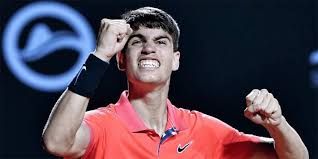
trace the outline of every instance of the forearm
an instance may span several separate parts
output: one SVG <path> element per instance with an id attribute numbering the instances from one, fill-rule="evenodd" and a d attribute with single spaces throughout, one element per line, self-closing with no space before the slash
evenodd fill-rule
<path id="1" fill-rule="evenodd" d="M 282 121 L 278 126 L 272 127 L 274 126 L 268 127 L 265 126 L 273 139 L 274 137 L 275 143 L 275 148 L 276 152 L 280 159 L 309 159 L 308 151 L 306 147 L 297 133 L 288 123 L 284 117 L 282 117 Z"/>
<path id="2" fill-rule="evenodd" d="M 63 149 L 67 149 L 71 147 L 75 139 L 76 134 L 80 127 L 87 107 L 89 100 L 89 98 L 81 96 L 70 91 L 66 90 L 61 96 L 54 106 L 44 129 L 43 134 L 43 139 L 45 146 L 49 149 L 57 149 L 55 148 Z"/>

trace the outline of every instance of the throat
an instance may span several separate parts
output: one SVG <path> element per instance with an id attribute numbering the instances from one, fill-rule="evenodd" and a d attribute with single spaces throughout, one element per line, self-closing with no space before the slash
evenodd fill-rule
<path id="1" fill-rule="evenodd" d="M 137 86 L 130 83 L 129 84 L 129 94 L 128 98 L 131 104 L 138 115 L 142 120 L 145 126 L 149 129 L 150 129 L 154 130 L 157 134 L 161 136 L 164 132 L 166 127 L 167 121 L 167 105 L 168 87 L 164 86 L 158 87 L 150 91 L 146 91 L 139 88 L 144 88 L 142 87 L 134 87 Z"/>
<path id="2" fill-rule="evenodd" d="M 161 104 L 162 103 L 153 105 L 149 103 L 147 104 L 143 103 L 145 102 L 137 101 L 132 101 L 131 103 L 136 112 L 143 122 L 146 127 L 153 130 L 160 136 L 164 133 L 166 127 L 167 121 L 167 109 L 166 102 Z"/>
<path id="3" fill-rule="evenodd" d="M 165 118 L 164 116 L 163 118 L 158 120 L 159 119 L 151 119 L 147 121 L 144 121 L 146 127 L 153 130 L 160 136 L 162 136 L 165 131 L 166 126 L 167 122 L 167 118 L 165 114 Z"/>

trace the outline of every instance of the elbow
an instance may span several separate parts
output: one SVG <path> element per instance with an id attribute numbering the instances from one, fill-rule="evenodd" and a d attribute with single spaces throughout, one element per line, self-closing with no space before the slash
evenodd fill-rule
<path id="1" fill-rule="evenodd" d="M 44 149 L 45 150 L 49 153 L 57 156 L 62 156 L 62 153 L 58 151 L 58 147 L 57 144 L 56 144 L 51 140 L 50 140 L 46 137 L 42 137 L 42 145 Z"/>
<path id="2" fill-rule="evenodd" d="M 49 153 L 58 156 L 67 156 L 70 148 L 72 144 L 68 144 L 71 142 L 66 142 L 69 140 L 66 140 L 59 138 L 55 136 L 51 136 L 47 135 L 44 134 L 42 137 L 42 145 L 45 150 Z"/>
<path id="3" fill-rule="evenodd" d="M 294 151 L 291 151 L 287 153 L 284 154 L 286 155 L 279 156 L 278 154 L 279 158 L 280 159 L 309 159 L 309 153 L 306 147 L 305 146 L 303 147 L 298 149 Z"/>
<path id="4" fill-rule="evenodd" d="M 297 154 L 293 155 L 296 156 L 293 158 L 300 159 L 309 159 L 309 153 L 307 148 L 303 142 L 300 147 L 299 146 Z"/>
<path id="5" fill-rule="evenodd" d="M 307 148 L 305 147 L 307 146 L 304 146 L 304 150 L 302 154 L 302 159 L 309 159 L 309 153 Z"/>

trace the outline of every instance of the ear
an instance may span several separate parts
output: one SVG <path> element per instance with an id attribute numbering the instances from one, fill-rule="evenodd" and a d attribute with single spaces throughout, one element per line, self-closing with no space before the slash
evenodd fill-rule
<path id="1" fill-rule="evenodd" d="M 122 53 L 121 51 L 116 54 L 117 66 L 120 71 L 125 71 L 126 69 L 125 62 L 125 58 L 124 53 Z"/>
<path id="2" fill-rule="evenodd" d="M 179 66 L 180 53 L 181 52 L 177 51 L 173 53 L 172 69 L 174 71 L 178 70 Z"/>

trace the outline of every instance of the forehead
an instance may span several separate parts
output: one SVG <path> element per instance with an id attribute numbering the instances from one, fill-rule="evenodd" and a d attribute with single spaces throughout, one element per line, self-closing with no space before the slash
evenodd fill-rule
<path id="1" fill-rule="evenodd" d="M 148 39 L 164 36 L 164 37 L 168 37 L 171 41 L 172 38 L 170 34 L 164 30 L 160 28 L 151 28 L 143 27 L 139 27 L 139 29 L 135 31 L 134 30 L 132 34 L 131 35 L 131 36 L 138 35 L 142 35 L 144 38 Z"/>

